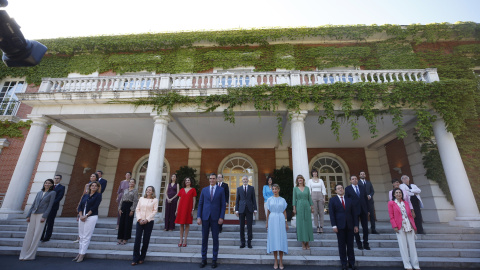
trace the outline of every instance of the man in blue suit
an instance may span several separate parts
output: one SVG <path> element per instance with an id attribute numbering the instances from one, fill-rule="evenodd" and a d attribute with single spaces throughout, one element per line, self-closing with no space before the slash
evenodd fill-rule
<path id="1" fill-rule="evenodd" d="M 213 254 L 211 268 L 217 268 L 217 258 L 219 247 L 219 225 L 223 224 L 226 206 L 224 189 L 216 184 L 216 175 L 212 173 L 209 177 L 209 186 L 202 189 L 199 201 L 197 219 L 197 224 L 202 226 L 202 248 L 201 252 L 202 256 L 202 262 L 200 266 L 202 269 L 207 265 L 208 238 L 210 231 L 212 232 L 213 246 Z"/>
<path id="2" fill-rule="evenodd" d="M 62 179 L 62 175 L 55 175 L 54 180 L 54 189 L 53 189 L 56 193 L 56 194 L 53 205 L 45 223 L 45 225 L 41 239 L 42 242 L 46 242 L 50 240 L 53 230 L 54 222 L 59 208 L 59 204 L 62 199 L 63 199 L 65 192 L 65 186 L 61 185 L 60 182 Z"/>
<path id="3" fill-rule="evenodd" d="M 362 249 L 370 250 L 368 239 L 368 209 L 367 202 L 368 200 L 366 191 L 364 185 L 359 185 L 357 176 L 352 175 L 350 178 L 351 185 L 345 188 L 345 197 L 350 199 L 356 209 L 357 219 L 361 219 L 360 220 L 362 226 L 363 234 L 363 245 L 360 239 L 360 235 L 359 232 L 355 233 L 355 238 L 358 250 L 364 250 Z"/>
<path id="4" fill-rule="evenodd" d="M 107 184 L 107 180 L 101 177 L 103 177 L 103 171 L 99 170 L 96 172 L 99 177 L 98 183 L 99 182 L 101 186 L 101 193 L 103 194 L 106 188 Z"/>
<path id="5" fill-rule="evenodd" d="M 342 266 L 342 270 L 347 270 L 347 261 L 352 269 L 357 269 L 355 263 L 354 246 L 354 233 L 358 233 L 358 220 L 354 205 L 351 200 L 345 197 L 343 185 L 337 183 L 335 190 L 338 196 L 336 197 L 332 197 L 329 202 L 329 212 L 331 224 L 335 233 L 336 232 L 340 259 Z"/>

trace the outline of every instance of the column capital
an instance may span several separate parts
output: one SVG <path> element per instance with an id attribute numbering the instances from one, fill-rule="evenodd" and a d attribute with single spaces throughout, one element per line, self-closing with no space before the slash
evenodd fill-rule
<path id="1" fill-rule="evenodd" d="M 163 115 L 159 115 L 156 113 L 151 113 L 150 115 L 154 120 L 156 124 L 167 124 L 172 121 L 172 118 L 168 115 L 167 114 Z"/>
<path id="2" fill-rule="evenodd" d="M 26 116 L 31 120 L 32 120 L 32 125 L 46 126 L 50 124 L 49 118 L 48 120 L 44 115 L 36 115 L 30 114 Z"/>
<path id="3" fill-rule="evenodd" d="M 299 121 L 304 122 L 305 119 L 308 113 L 308 111 L 302 111 L 298 112 L 289 112 L 289 117 L 291 122 L 294 122 Z"/>

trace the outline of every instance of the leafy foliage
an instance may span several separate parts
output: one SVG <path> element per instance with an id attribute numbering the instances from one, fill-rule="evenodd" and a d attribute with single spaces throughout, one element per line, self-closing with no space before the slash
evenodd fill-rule
<path id="1" fill-rule="evenodd" d="M 29 129 L 32 122 L 31 120 L 26 121 L 14 122 L 9 121 L 5 120 L 6 121 L 0 121 L 0 137 L 18 138 L 22 138 L 24 137 L 22 131 L 22 130 L 27 129 Z"/>

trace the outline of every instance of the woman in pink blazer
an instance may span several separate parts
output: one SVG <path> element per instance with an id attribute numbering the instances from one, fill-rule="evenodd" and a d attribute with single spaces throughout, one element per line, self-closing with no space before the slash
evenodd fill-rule
<path id="1" fill-rule="evenodd" d="M 403 191 L 399 188 L 395 188 L 393 191 L 394 199 L 388 202 L 388 209 L 391 223 L 397 237 L 401 255 L 405 269 L 409 270 L 416 269 L 420 269 L 415 244 L 415 235 L 417 231 L 412 213 L 411 214 L 409 203 L 403 200 Z"/>

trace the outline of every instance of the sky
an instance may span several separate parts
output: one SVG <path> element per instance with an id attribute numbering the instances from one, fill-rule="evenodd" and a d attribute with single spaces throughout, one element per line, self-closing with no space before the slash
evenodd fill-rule
<path id="1" fill-rule="evenodd" d="M 188 31 L 262 28 L 283 27 L 312 27 L 326 25 L 376 24 L 380 25 L 389 24 L 409 25 L 415 23 L 426 24 L 430 23 L 468 21 L 480 22 L 480 0 L 329 0 L 243 0 L 239 1 L 211 0 L 175 0 L 171 1 L 159 0 L 87 0 L 81 1 L 59 0 L 10 0 L 5 10 L 19 24 L 26 39 L 44 39 L 66 37 L 130 34 Z"/>

